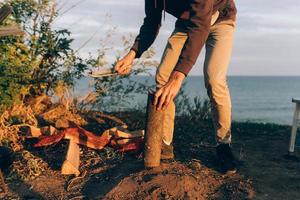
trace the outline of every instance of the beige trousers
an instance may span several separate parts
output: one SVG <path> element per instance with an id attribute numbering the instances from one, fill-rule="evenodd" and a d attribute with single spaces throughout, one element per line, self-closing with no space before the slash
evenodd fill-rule
<path id="1" fill-rule="evenodd" d="M 206 42 L 206 52 L 204 66 L 204 74 L 205 86 L 212 105 L 212 116 L 214 124 L 216 137 L 218 143 L 231 143 L 231 101 L 229 89 L 227 83 L 227 72 L 231 56 L 235 25 L 235 21 L 231 20 L 217 21 L 219 13 L 216 13 L 213 17 L 209 36 Z M 181 53 L 183 47 L 187 39 L 187 34 L 183 27 L 176 27 L 169 39 L 161 60 L 161 62 L 157 70 L 156 77 L 157 88 L 164 86 L 168 81 Z M 170 144 L 173 140 L 175 109 L 174 103 L 173 102 L 169 114 L 168 119 L 164 125 L 163 139 L 166 144 Z"/>

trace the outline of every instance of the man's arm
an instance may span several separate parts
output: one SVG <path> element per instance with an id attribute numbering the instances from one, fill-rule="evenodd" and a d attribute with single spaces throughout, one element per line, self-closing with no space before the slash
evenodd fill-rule
<path id="1" fill-rule="evenodd" d="M 213 8 L 214 0 L 194 0 L 190 7 L 190 19 L 187 25 L 188 32 L 188 38 L 183 48 L 180 56 L 174 71 L 178 71 L 181 72 L 187 76 L 189 72 L 192 68 L 196 61 L 199 55 L 201 50 L 205 43 L 208 37 L 210 29 L 211 18 L 213 13 Z"/>
<path id="2" fill-rule="evenodd" d="M 139 58 L 143 53 L 145 51 L 152 45 L 156 38 L 158 34 L 161 25 L 162 13 L 162 9 L 159 7 L 155 8 L 155 5 L 154 0 L 145 0 L 145 9 L 146 17 L 144 18 L 144 22 L 140 29 L 139 35 L 136 37 L 135 42 L 131 50 L 134 50 L 136 53 L 136 58 Z"/>
<path id="3" fill-rule="evenodd" d="M 145 51 L 151 46 L 156 38 L 160 28 L 161 24 L 162 13 L 162 9 L 160 7 L 156 8 L 155 7 L 154 0 L 145 0 L 145 9 L 146 17 L 144 18 L 144 22 L 140 29 L 140 32 L 135 41 L 134 44 L 128 54 L 118 61 L 115 66 L 115 70 L 121 75 L 128 74 L 131 70 L 133 61 L 135 58 L 139 58 L 143 53 Z"/>

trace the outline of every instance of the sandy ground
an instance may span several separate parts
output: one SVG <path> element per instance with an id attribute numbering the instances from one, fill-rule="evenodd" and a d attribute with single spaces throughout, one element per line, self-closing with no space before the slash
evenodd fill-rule
<path id="1" fill-rule="evenodd" d="M 178 119 L 174 144 L 175 148 L 176 158 L 174 162 L 163 163 L 160 168 L 151 170 L 144 170 L 141 157 L 137 155 L 117 155 L 109 149 L 101 151 L 93 151 L 83 148 L 82 153 L 83 160 L 81 166 L 82 173 L 79 177 L 65 176 L 60 175 L 59 170 L 64 145 L 58 145 L 47 150 L 47 155 L 44 151 L 31 150 L 48 162 L 51 168 L 36 179 L 29 181 L 15 181 L 7 180 L 10 192 L 4 199 L 137 199 L 233 199 L 294 200 L 300 198 L 300 148 L 296 149 L 295 157 L 286 157 L 290 127 L 284 126 L 243 123 L 234 123 L 233 128 L 233 150 L 239 162 L 239 170 L 237 174 L 229 176 L 218 173 L 219 169 L 215 155 L 215 148 L 210 143 L 212 139 L 210 123 L 194 123 L 188 120 Z M 144 125 L 134 120 L 133 127 L 139 127 Z M 130 117 L 126 116 L 126 120 L 131 121 Z"/>

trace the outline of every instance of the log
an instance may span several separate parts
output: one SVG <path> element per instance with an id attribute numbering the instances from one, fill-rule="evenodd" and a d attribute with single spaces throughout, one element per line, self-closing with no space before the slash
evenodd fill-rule
<path id="1" fill-rule="evenodd" d="M 163 137 L 163 133 L 167 122 L 168 116 L 171 111 L 172 113 L 174 109 L 174 105 L 170 103 L 166 108 L 166 109 L 158 111 L 156 106 L 154 104 L 154 94 L 150 92 L 149 92 L 148 96 L 147 111 L 147 118 L 146 116 L 147 122 L 146 121 L 145 139 L 144 160 L 144 164 L 146 168 L 154 168 L 159 166 L 160 165 L 161 155 L 161 150 Z"/>
<path id="2" fill-rule="evenodd" d="M 102 135 L 105 134 L 107 134 L 113 137 L 115 136 L 118 129 L 117 127 L 113 127 L 113 128 L 106 130 L 102 133 Z"/>
<path id="3" fill-rule="evenodd" d="M 117 131 L 117 133 L 113 139 L 113 140 L 116 146 L 117 145 L 125 145 L 129 143 L 130 143 L 136 139 L 142 139 L 143 141 L 144 137 L 144 130 L 139 130 L 141 131 L 136 131 L 129 133 L 124 132 L 120 131 Z"/>
<path id="4" fill-rule="evenodd" d="M 4 21 L 13 11 L 11 6 L 6 5 L 1 8 L 0 9 L 0 23 Z"/>
<path id="5" fill-rule="evenodd" d="M 64 133 L 63 131 L 59 133 L 54 135 L 48 136 L 42 136 L 38 138 L 38 142 L 33 146 L 35 147 L 42 147 L 52 145 L 57 143 L 64 139 L 65 135 L 65 131 Z"/>
<path id="6" fill-rule="evenodd" d="M 116 139 L 114 140 L 117 145 L 124 145 L 129 143 L 134 139 L 126 138 L 124 139 Z"/>
<path id="7" fill-rule="evenodd" d="M 71 140 L 76 143 L 82 145 L 84 145 L 90 148 L 99 150 L 104 148 L 110 141 L 112 137 L 108 132 L 105 133 L 100 136 L 97 136 L 90 132 L 80 127 L 76 127 L 72 128 L 68 128 L 56 134 L 48 136 L 40 136 L 37 143 L 33 146 L 36 147 L 48 146 L 57 143 L 62 140 L 65 139 Z"/>
<path id="8" fill-rule="evenodd" d="M 66 158 L 62 166 L 62 167 L 61 171 L 62 175 L 74 175 L 78 176 L 80 173 L 79 169 L 80 159 L 80 149 L 79 145 L 72 140 L 70 140 L 68 149 L 67 153 Z"/>
<path id="9" fill-rule="evenodd" d="M 43 135 L 47 135 L 50 136 L 56 134 L 57 130 L 56 128 L 50 125 L 51 126 L 46 126 L 41 128 L 41 131 Z"/>
<path id="10" fill-rule="evenodd" d="M 30 137 L 29 135 L 27 138 L 33 137 L 31 138 L 37 138 L 41 136 L 42 136 L 42 132 L 41 129 L 34 126 L 29 126 Z"/>
<path id="11" fill-rule="evenodd" d="M 101 136 L 97 136 L 90 132 L 80 127 L 75 127 L 77 128 L 69 128 L 65 130 L 64 131 L 65 135 L 65 139 L 69 139 L 74 141 L 76 143 L 82 145 L 84 145 L 90 148 L 95 149 L 101 150 L 102 149 L 108 144 L 109 144 L 110 140 L 112 137 L 110 134 L 106 133 L 102 134 Z"/>
<path id="12" fill-rule="evenodd" d="M 56 128 L 52 126 L 47 126 L 40 128 L 38 128 L 34 126 L 29 126 L 29 135 L 25 137 L 28 138 L 37 138 L 42 136 L 46 136 L 53 135 L 57 132 Z"/>
<path id="13" fill-rule="evenodd" d="M 127 132 L 121 130 L 117 130 L 115 136 L 118 138 L 127 138 L 127 139 L 139 137 L 144 137 L 144 130 L 141 130 L 129 132 L 125 131 Z"/>
<path id="14" fill-rule="evenodd" d="M 142 138 L 133 138 L 135 139 L 131 139 L 131 141 L 129 143 L 119 146 L 120 147 L 116 150 L 120 153 L 128 153 L 132 152 L 136 153 L 141 152 L 142 148 L 143 150 L 144 144 L 144 139 Z"/>

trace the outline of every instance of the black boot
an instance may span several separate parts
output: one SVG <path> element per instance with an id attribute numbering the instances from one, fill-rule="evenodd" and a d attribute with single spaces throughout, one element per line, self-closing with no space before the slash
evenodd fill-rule
<path id="1" fill-rule="evenodd" d="M 173 146 L 172 144 L 168 145 L 163 142 L 162 143 L 161 158 L 163 160 L 170 160 L 174 159 L 175 155 L 174 157 Z"/>
<path id="2" fill-rule="evenodd" d="M 221 144 L 216 147 L 216 153 L 220 164 L 221 170 L 224 173 L 228 174 L 232 174 L 236 173 L 237 169 L 236 168 L 235 159 L 233 154 L 231 150 L 231 148 L 229 144 Z"/>

